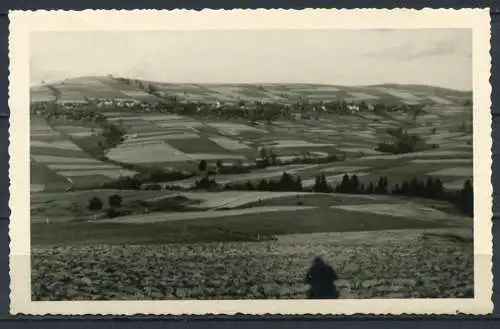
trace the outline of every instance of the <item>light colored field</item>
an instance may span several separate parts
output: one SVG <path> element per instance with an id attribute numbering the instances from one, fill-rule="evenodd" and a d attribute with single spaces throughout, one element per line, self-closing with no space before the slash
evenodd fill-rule
<path id="1" fill-rule="evenodd" d="M 218 86 L 210 88 L 215 92 L 218 93 L 227 98 L 231 99 L 235 99 L 242 98 L 243 95 L 241 93 L 241 88 L 237 87 L 229 86 Z M 252 98 L 254 97 L 249 97 Z"/>
<path id="2" fill-rule="evenodd" d="M 353 147 L 341 147 L 336 149 L 338 150 L 338 151 L 350 153 L 355 153 L 353 152 L 359 153 L 363 153 L 367 155 L 377 155 L 382 153 L 371 148 Z"/>
<path id="3" fill-rule="evenodd" d="M 378 99 L 379 97 L 362 92 L 348 92 L 348 94 L 352 96 L 355 99 L 361 101 L 361 100 L 365 100 Z"/>
<path id="4" fill-rule="evenodd" d="M 317 128 L 312 128 L 307 131 L 313 133 L 326 134 L 334 134 L 338 133 L 331 129 Z"/>
<path id="5" fill-rule="evenodd" d="M 241 209 L 208 212 L 206 211 L 196 211 L 181 213 L 153 213 L 146 215 L 139 215 L 120 217 L 119 222 L 122 223 L 131 223 L 136 224 L 157 222 L 174 221 L 180 220 L 201 219 L 218 218 L 232 216 L 273 212 L 285 212 L 314 209 L 316 207 L 296 206 L 276 206 L 272 207 L 257 207 Z M 116 222 L 116 220 L 100 220 L 96 223 Z"/>
<path id="6" fill-rule="evenodd" d="M 237 150 L 245 150 L 250 149 L 252 148 L 247 145 L 243 144 L 240 142 L 229 138 L 223 137 L 211 137 L 213 138 L 209 138 L 209 139 L 223 148 L 230 151 Z"/>
<path id="7" fill-rule="evenodd" d="M 45 189 L 45 184 L 30 184 L 30 193 L 41 192 Z"/>
<path id="8" fill-rule="evenodd" d="M 125 121 L 123 122 L 132 121 L 139 121 L 137 122 L 145 121 L 142 116 L 117 116 L 113 117 L 108 117 L 108 121 Z"/>
<path id="9" fill-rule="evenodd" d="M 106 164 L 102 163 L 104 164 L 51 164 L 47 165 L 50 169 L 57 170 L 73 170 L 90 169 L 94 169 L 98 170 L 105 169 L 120 169 L 122 168 L 111 164 Z"/>
<path id="10" fill-rule="evenodd" d="M 130 139 L 137 138 L 144 138 L 156 136 L 164 136 L 171 135 L 174 133 L 184 133 L 184 131 L 182 130 L 177 130 L 173 131 L 169 131 L 168 133 L 164 131 L 151 131 L 143 132 L 135 134 L 130 134 L 126 135 L 129 136 L 126 138 L 132 138 Z"/>
<path id="11" fill-rule="evenodd" d="M 422 114 L 424 115 L 420 115 L 419 118 L 425 121 L 430 121 L 439 119 L 439 117 L 437 115 L 433 114 Z"/>
<path id="12" fill-rule="evenodd" d="M 429 96 L 428 98 L 436 103 L 443 105 L 451 105 L 454 103 L 449 100 L 441 97 L 435 96 Z"/>
<path id="13" fill-rule="evenodd" d="M 472 166 L 468 167 L 456 167 L 448 168 L 437 171 L 430 173 L 426 174 L 428 175 L 433 176 L 449 176 L 468 177 L 472 177 L 473 175 L 473 170 Z"/>
<path id="14" fill-rule="evenodd" d="M 126 140 L 123 144 L 124 146 L 129 145 L 135 145 L 150 142 L 157 141 L 157 142 L 165 140 L 184 139 L 198 139 L 199 135 L 192 133 L 169 134 L 164 133 L 160 135 L 144 137 L 141 136 L 136 138 L 132 137 Z"/>
<path id="15" fill-rule="evenodd" d="M 449 219 L 453 216 L 433 208 L 418 204 L 408 203 L 406 204 L 374 204 L 354 205 L 332 206 L 329 207 L 333 208 L 341 209 L 347 211 L 362 212 L 383 215 L 388 215 L 396 217 L 402 217 L 423 220 L 438 220 Z"/>
<path id="16" fill-rule="evenodd" d="M 243 132 L 265 132 L 264 130 L 249 126 L 243 124 L 233 123 L 224 123 L 220 122 L 216 123 L 213 122 L 208 124 L 212 127 L 217 129 L 227 134 L 232 135 L 238 135 L 242 133 Z"/>
<path id="17" fill-rule="evenodd" d="M 148 121 L 162 121 L 181 120 L 190 120 L 187 117 L 175 114 L 164 114 L 162 115 L 153 115 L 143 116 L 139 117 L 143 120 Z"/>
<path id="18" fill-rule="evenodd" d="M 100 170 L 99 168 L 95 170 L 90 170 L 68 171 L 60 171 L 57 173 L 68 178 L 77 177 L 90 176 L 99 175 L 106 176 L 113 179 L 117 179 L 121 176 L 131 176 L 137 173 L 132 171 L 123 169 L 104 169 Z"/>
<path id="19" fill-rule="evenodd" d="M 305 141 L 299 140 L 280 140 L 269 143 L 269 145 L 275 148 L 279 148 L 310 147 L 330 147 L 335 146 L 335 144 L 329 143 L 313 143 Z"/>
<path id="20" fill-rule="evenodd" d="M 156 143 L 154 144 L 142 144 L 135 147 L 118 147 L 110 150 L 107 154 L 108 157 L 113 160 L 127 163 L 144 163 L 167 162 L 178 162 L 187 161 L 191 158 L 188 157 L 182 152 L 164 143 Z"/>
<path id="21" fill-rule="evenodd" d="M 305 93 L 310 92 L 318 92 L 322 93 L 335 92 L 340 92 L 339 88 L 333 86 L 309 85 L 305 85 L 303 86 L 291 86 L 288 88 L 290 91 L 297 92 L 301 92 Z"/>
<path id="22" fill-rule="evenodd" d="M 35 139 L 38 138 L 49 137 L 53 137 L 60 136 L 60 134 L 54 131 L 44 130 L 46 131 L 33 131 L 33 129 L 30 133 L 30 137 Z"/>
<path id="23" fill-rule="evenodd" d="M 127 96 L 130 96 L 131 98 L 140 97 L 151 97 L 151 95 L 143 91 L 139 90 L 119 90 L 119 92 Z"/>
<path id="24" fill-rule="evenodd" d="M 85 137 L 94 136 L 98 134 L 97 132 L 93 132 L 90 131 L 86 132 L 73 132 L 67 133 L 73 137 Z"/>
<path id="25" fill-rule="evenodd" d="M 201 200 L 202 202 L 197 207 L 214 209 L 221 208 L 233 208 L 256 202 L 260 200 L 263 201 L 273 199 L 285 198 L 285 197 L 305 195 L 313 195 L 317 193 L 303 192 L 276 192 L 254 191 L 225 191 L 221 192 L 189 192 L 180 194 L 194 200 Z M 157 197 L 156 200 L 160 199 L 165 197 Z"/>
<path id="26" fill-rule="evenodd" d="M 184 155 L 190 158 L 190 159 L 197 160 L 213 160 L 224 159 L 228 160 L 229 159 L 238 160 L 242 160 L 246 159 L 244 156 L 235 154 L 222 154 L 202 153 L 190 153 Z"/>
<path id="27" fill-rule="evenodd" d="M 180 121 L 162 122 L 155 122 L 156 125 L 162 128 L 178 128 L 176 127 L 191 128 L 189 129 L 195 128 L 202 127 L 203 123 L 195 121 L 182 121 L 178 120 Z"/>
<path id="28" fill-rule="evenodd" d="M 463 155 L 465 152 L 457 151 L 422 151 L 424 152 L 419 152 L 400 154 L 379 155 L 373 156 L 367 156 L 362 159 L 369 160 L 382 160 L 401 159 L 410 158 L 423 157 L 446 156 L 452 156 Z"/>
<path id="29" fill-rule="evenodd" d="M 54 148 L 68 150 L 81 150 L 76 145 L 69 141 L 65 140 L 60 140 L 51 142 L 47 142 L 36 140 L 31 140 L 30 143 L 30 147 L 39 147 Z"/>
<path id="30" fill-rule="evenodd" d="M 443 186 L 445 189 L 454 190 L 460 190 L 464 187 L 465 179 L 461 179 L 453 181 L 444 183 Z"/>
<path id="31" fill-rule="evenodd" d="M 30 102 L 50 102 L 55 101 L 56 98 L 50 90 L 46 91 L 32 91 L 30 94 Z"/>
<path id="32" fill-rule="evenodd" d="M 415 101 L 417 102 L 421 100 L 420 98 L 412 94 L 412 93 L 397 89 L 381 87 L 375 89 L 381 92 L 386 93 L 394 97 L 407 101 Z"/>
<path id="33" fill-rule="evenodd" d="M 376 132 L 372 131 L 361 131 L 356 133 L 357 136 L 360 137 L 368 139 L 368 140 L 376 138 Z"/>
<path id="34" fill-rule="evenodd" d="M 88 157 L 89 158 L 67 157 L 56 156 L 42 155 L 31 155 L 32 158 L 36 161 L 42 163 L 67 163 L 72 164 L 77 163 L 98 164 L 103 163 L 95 159 Z"/>
<path id="35" fill-rule="evenodd" d="M 369 167 L 363 166 L 340 166 L 336 167 L 333 167 L 321 169 L 320 172 L 329 173 L 345 173 L 349 174 L 349 173 L 367 169 L 369 169 Z"/>
<path id="36" fill-rule="evenodd" d="M 408 161 L 411 163 L 424 164 L 429 164 L 434 163 L 439 164 L 452 163 L 450 164 L 461 163 L 468 163 L 472 164 L 473 159 L 416 159 Z"/>
<path id="37" fill-rule="evenodd" d="M 84 102 L 86 103 L 85 95 L 80 92 L 76 92 L 62 91 L 60 96 L 58 100 L 58 102 L 65 102 L 63 101 L 70 102 L 76 102 L 74 103 Z"/>

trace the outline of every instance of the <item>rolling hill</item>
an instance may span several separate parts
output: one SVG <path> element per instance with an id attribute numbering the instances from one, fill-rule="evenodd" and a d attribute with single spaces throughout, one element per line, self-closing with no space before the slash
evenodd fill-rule
<path id="1" fill-rule="evenodd" d="M 31 87 L 31 102 L 35 102 L 56 99 L 62 102 L 84 102 L 88 99 L 100 98 L 126 100 L 134 99 L 139 101 L 158 102 L 160 98 L 147 93 L 146 89 L 150 86 L 157 91 L 157 94 L 165 97 L 174 96 L 181 100 L 204 101 L 252 101 L 263 100 L 279 102 L 294 102 L 300 99 L 306 99 L 312 101 L 332 101 L 336 100 L 357 101 L 382 101 L 387 102 L 413 104 L 420 102 L 433 102 L 438 105 L 452 105 L 459 106 L 472 97 L 472 92 L 459 91 L 436 87 L 420 85 L 405 85 L 389 84 L 370 86 L 345 86 L 306 84 L 205 84 L 167 83 L 129 79 L 117 79 L 110 77 L 83 77 L 63 80 L 58 82 Z"/>

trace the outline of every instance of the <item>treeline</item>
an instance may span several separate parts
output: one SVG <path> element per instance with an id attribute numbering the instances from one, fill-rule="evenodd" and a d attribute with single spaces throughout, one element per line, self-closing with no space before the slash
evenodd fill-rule
<path id="1" fill-rule="evenodd" d="M 144 184 L 150 183 L 154 188 L 149 189 L 161 189 L 160 185 L 153 185 L 158 183 L 178 181 L 196 176 L 195 173 L 178 170 L 166 171 L 158 170 L 154 170 L 149 172 L 140 173 L 133 176 L 124 176 L 120 177 L 116 180 L 109 182 L 104 183 L 100 185 L 100 188 L 107 189 L 134 190 L 140 190 Z"/>
<path id="2" fill-rule="evenodd" d="M 278 191 L 287 191 L 329 193 L 366 194 L 391 195 L 426 198 L 429 199 L 446 201 L 456 205 L 461 212 L 469 216 L 473 216 L 473 188 L 470 180 L 466 180 L 462 189 L 458 191 L 450 191 L 445 189 L 439 178 L 429 177 L 424 180 L 415 178 L 395 184 L 391 190 L 387 176 L 380 177 L 376 184 L 372 183 L 366 185 L 361 183 L 356 175 L 349 176 L 345 174 L 341 182 L 333 186 L 329 184 L 324 173 L 316 176 L 314 185 L 311 187 L 303 187 L 301 176 L 293 176 L 285 172 L 279 180 L 270 180 L 262 179 L 257 183 L 253 183 L 249 181 L 238 183 L 230 183 L 222 185 L 217 184 L 215 180 L 205 177 L 197 181 L 191 189 L 199 189 L 233 190 Z"/>

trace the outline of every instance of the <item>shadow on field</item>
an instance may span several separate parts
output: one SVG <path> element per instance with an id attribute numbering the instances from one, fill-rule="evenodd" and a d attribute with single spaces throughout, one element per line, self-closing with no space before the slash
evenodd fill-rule
<path id="1" fill-rule="evenodd" d="M 338 276 L 332 267 L 324 262 L 320 257 L 316 257 L 306 275 L 305 283 L 311 285 L 307 295 L 308 299 L 339 299 L 339 293 L 336 286 L 335 287 L 334 281 L 338 280 Z"/>

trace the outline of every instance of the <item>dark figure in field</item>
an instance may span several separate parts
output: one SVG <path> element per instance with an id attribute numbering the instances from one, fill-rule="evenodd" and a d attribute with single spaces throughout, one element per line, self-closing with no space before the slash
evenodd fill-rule
<path id="1" fill-rule="evenodd" d="M 334 283 L 334 281 L 338 279 L 337 275 L 333 268 L 324 262 L 320 257 L 316 257 L 313 262 L 311 267 L 307 273 L 305 282 L 311 286 L 308 292 L 308 299 L 339 299 L 339 293 Z"/>

